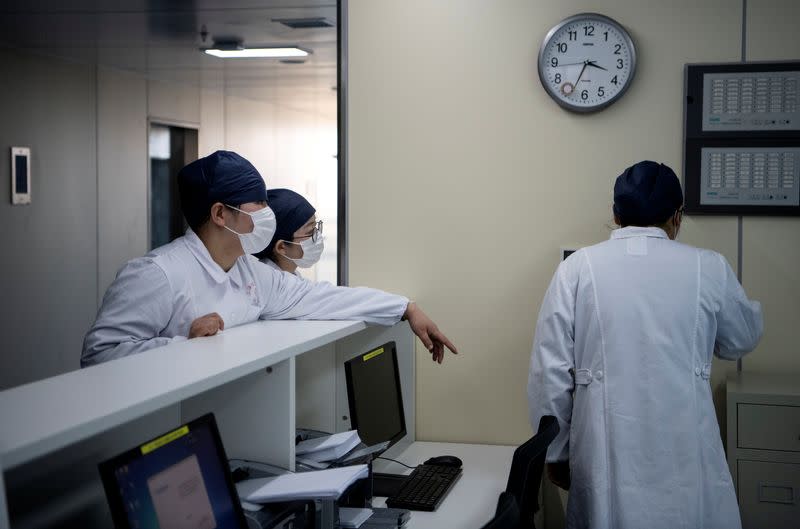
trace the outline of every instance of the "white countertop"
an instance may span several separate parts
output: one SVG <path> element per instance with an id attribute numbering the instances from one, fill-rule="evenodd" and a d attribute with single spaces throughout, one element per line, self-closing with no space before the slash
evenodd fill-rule
<path id="1" fill-rule="evenodd" d="M 0 392 L 0 457 L 5 468 L 11 468 L 94 435 L 287 359 L 366 329 L 366 323 L 351 321 L 260 321 L 229 329 L 215 336 L 179 342 L 131 356 Z"/>

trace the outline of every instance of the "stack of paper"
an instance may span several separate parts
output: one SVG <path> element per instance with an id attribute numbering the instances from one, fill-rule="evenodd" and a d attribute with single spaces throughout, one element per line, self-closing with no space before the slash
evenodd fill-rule
<path id="1" fill-rule="evenodd" d="M 236 484 L 237 492 L 243 501 L 253 503 L 265 503 L 296 500 L 327 499 L 337 499 L 351 485 L 357 480 L 368 477 L 368 468 L 365 464 L 317 471 L 287 474 L 271 477 L 245 480 Z"/>
<path id="2" fill-rule="evenodd" d="M 352 528 L 357 529 L 368 519 L 372 516 L 374 510 L 366 508 L 353 508 L 341 507 L 339 510 L 339 520 L 338 525 L 343 528 Z"/>
<path id="3" fill-rule="evenodd" d="M 361 442 L 356 430 L 352 430 L 346 432 L 305 440 L 296 445 L 296 455 L 312 461 L 320 462 L 337 460 L 349 452 Z"/>

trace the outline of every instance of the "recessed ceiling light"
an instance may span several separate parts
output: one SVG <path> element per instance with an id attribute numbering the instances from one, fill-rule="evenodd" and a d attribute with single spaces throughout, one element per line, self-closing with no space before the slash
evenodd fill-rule
<path id="1" fill-rule="evenodd" d="M 261 48 L 249 48 L 229 49 L 215 48 L 202 50 L 206 53 L 213 56 L 223 58 L 282 58 L 305 57 L 309 55 L 312 51 L 296 47 L 263 47 Z"/>

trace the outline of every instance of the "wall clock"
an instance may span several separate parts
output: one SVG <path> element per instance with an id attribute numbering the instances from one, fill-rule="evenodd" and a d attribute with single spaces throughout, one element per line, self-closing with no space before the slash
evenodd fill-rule
<path id="1" fill-rule="evenodd" d="M 593 13 L 583 13 L 566 18 L 553 27 L 544 38 L 538 55 L 538 73 L 545 90 L 560 106 L 571 111 L 586 113 L 601 110 L 618 100 L 630 86 L 636 70 L 636 54 L 633 41 L 624 27 L 609 17 Z"/>

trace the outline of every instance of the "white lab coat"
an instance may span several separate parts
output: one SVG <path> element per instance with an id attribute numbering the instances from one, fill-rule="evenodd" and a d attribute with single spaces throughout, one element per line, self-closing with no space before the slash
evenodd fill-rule
<path id="1" fill-rule="evenodd" d="M 570 460 L 571 482 L 567 511 L 567 528 L 618 529 L 739 529 L 741 525 L 737 502 L 721 441 L 709 382 L 712 354 L 733 361 L 755 348 L 763 329 L 760 303 L 749 301 L 725 259 L 717 253 L 671 241 L 662 229 L 630 227 L 614 231 L 609 241 L 580 250 L 561 263 L 546 294 L 537 322 L 528 387 L 531 421 L 535 428 L 543 414 L 557 416 L 561 431 L 546 455 L 549 462 Z"/>
<path id="2" fill-rule="evenodd" d="M 85 337 L 81 365 L 86 366 L 140 352 L 187 338 L 192 321 L 214 311 L 222 317 L 226 329 L 261 319 L 361 320 L 390 326 L 400 320 L 408 304 L 407 298 L 373 289 L 337 287 L 325 282 L 311 282 L 266 266 L 251 255 L 241 256 L 229 271 L 225 272 L 214 262 L 205 246 L 192 230 L 187 230 L 186 235 L 139 258 L 128 261 L 107 291 L 95 322 Z"/>
<path id="3" fill-rule="evenodd" d="M 282 269 L 279 265 L 269 258 L 265 258 L 259 261 L 279 272 L 289 273 Z M 303 278 L 299 271 L 299 266 L 292 275 L 294 275 L 300 278 Z"/>

